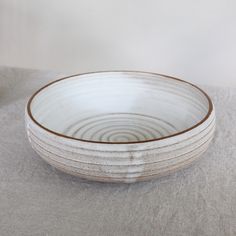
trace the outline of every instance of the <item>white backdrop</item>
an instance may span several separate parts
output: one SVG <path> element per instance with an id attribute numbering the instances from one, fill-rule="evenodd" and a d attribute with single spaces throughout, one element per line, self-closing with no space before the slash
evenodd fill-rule
<path id="1" fill-rule="evenodd" d="M 158 72 L 175 76 L 197 83 L 232 86 L 236 87 L 236 0 L 181 0 L 177 1 L 171 0 L 62 0 L 0 0 L 0 64 L 21 67 L 56 70 L 74 73 L 99 70 L 122 69 L 140 70 Z"/>

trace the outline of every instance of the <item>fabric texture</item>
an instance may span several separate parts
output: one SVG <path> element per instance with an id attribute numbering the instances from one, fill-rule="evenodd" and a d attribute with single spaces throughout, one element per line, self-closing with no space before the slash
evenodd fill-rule
<path id="1" fill-rule="evenodd" d="M 56 72 L 39 71 L 4 67 L 0 67 L 0 235 L 40 235 L 100 235 L 104 236 L 121 235 L 142 235 L 190 236 L 195 235 L 208 236 L 236 235 L 236 89 L 199 86 L 207 91 L 213 100 L 216 108 L 217 125 L 215 137 L 208 150 L 199 161 L 190 167 L 165 177 L 146 182 L 131 184 L 112 184 L 92 182 L 65 174 L 52 167 L 42 160 L 32 149 L 27 139 L 24 124 L 24 115 L 26 102 L 30 95 L 37 89 L 49 82 L 64 76 Z"/>

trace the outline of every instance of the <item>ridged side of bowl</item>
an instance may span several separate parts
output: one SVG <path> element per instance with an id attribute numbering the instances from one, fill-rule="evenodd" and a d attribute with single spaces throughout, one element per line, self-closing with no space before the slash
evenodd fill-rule
<path id="1" fill-rule="evenodd" d="M 26 110 L 26 127 L 29 140 L 34 150 L 47 162 L 51 165 L 64 172 L 82 177 L 87 179 L 105 182 L 121 182 L 130 183 L 138 181 L 148 180 L 156 177 L 165 175 L 189 165 L 206 151 L 210 142 L 213 138 L 215 127 L 215 112 L 213 106 L 212 110 L 208 117 L 202 123 L 190 130 L 181 134 L 155 141 L 125 144 L 112 144 L 87 142 L 71 139 L 51 133 L 36 124 Z"/>

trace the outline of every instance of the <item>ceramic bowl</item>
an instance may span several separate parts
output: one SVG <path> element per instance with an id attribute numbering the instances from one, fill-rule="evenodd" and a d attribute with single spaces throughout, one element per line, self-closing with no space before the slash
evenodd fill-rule
<path id="1" fill-rule="evenodd" d="M 101 72 L 82 74 L 64 78 L 53 82 L 38 90 L 29 100 L 26 111 L 26 127 L 28 136 L 33 149 L 46 161 L 53 166 L 65 172 L 91 180 L 111 182 L 124 182 L 129 183 L 154 178 L 177 170 L 187 166 L 204 153 L 213 137 L 215 126 L 215 116 L 214 107 L 208 95 L 198 87 L 185 81 L 168 76 L 152 73 L 124 71 L 115 71 L 111 72 Z"/>

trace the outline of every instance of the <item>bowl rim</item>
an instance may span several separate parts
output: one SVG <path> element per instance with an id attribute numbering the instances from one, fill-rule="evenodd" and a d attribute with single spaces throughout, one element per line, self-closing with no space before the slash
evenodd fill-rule
<path id="1" fill-rule="evenodd" d="M 58 79 L 51 82 L 45 85 L 36 91 L 29 99 L 26 106 L 26 111 L 31 120 L 38 126 L 44 130 L 50 133 L 60 137 L 72 140 L 75 140 L 87 143 L 102 144 L 122 144 L 126 145 L 129 144 L 133 144 L 148 143 L 162 140 L 174 137 L 188 132 L 196 128 L 206 121 L 210 116 L 213 110 L 213 104 L 211 99 L 208 94 L 196 85 L 184 80 L 171 76 L 159 73 L 131 70 L 107 70 L 103 71 L 100 71 L 90 72 L 75 74 Z M 102 73 L 134 73 L 147 74 L 156 76 L 160 76 L 165 79 L 170 79 L 178 81 L 186 84 L 191 86 L 195 88 L 199 91 L 207 98 L 209 107 L 208 106 L 208 111 L 207 113 L 199 122 L 192 126 L 188 128 L 173 134 L 165 136 L 158 138 L 138 141 L 124 142 L 113 142 L 101 141 L 89 140 L 77 138 L 60 133 L 52 130 L 44 126 L 37 121 L 34 117 L 31 111 L 31 104 L 34 98 L 42 91 L 46 88 L 50 86 L 63 80 L 70 79 L 78 78 L 78 76 L 90 75 L 95 74 L 99 74 Z"/>

